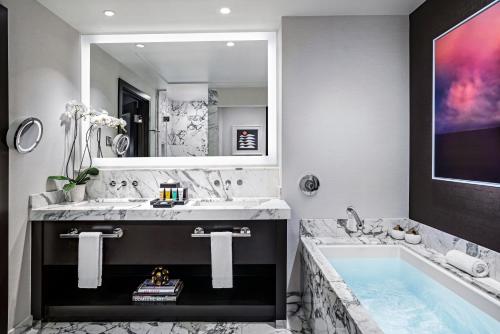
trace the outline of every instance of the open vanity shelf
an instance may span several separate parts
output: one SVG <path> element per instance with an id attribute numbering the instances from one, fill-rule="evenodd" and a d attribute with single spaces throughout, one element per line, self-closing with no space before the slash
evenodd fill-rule
<path id="1" fill-rule="evenodd" d="M 184 288 L 176 304 L 134 304 L 131 300 L 132 293 L 140 282 L 150 274 L 152 266 L 105 266 L 103 276 L 103 286 L 95 290 L 77 289 L 77 266 L 49 266 L 45 268 L 47 279 L 47 291 L 58 291 L 46 296 L 47 320 L 72 320 L 76 319 L 105 321 L 126 319 L 147 321 L 164 320 L 188 320 L 197 319 L 222 321 L 228 319 L 249 320 L 259 318 L 261 322 L 273 320 L 275 315 L 275 268 L 271 265 L 260 266 L 256 265 L 234 266 L 234 289 L 212 289 L 209 265 L 167 266 L 172 277 L 183 279 Z"/>
<path id="2" fill-rule="evenodd" d="M 97 289 L 79 289 L 77 274 L 78 238 L 61 238 L 58 236 L 76 228 L 81 231 L 92 229 L 104 224 L 97 222 L 33 222 L 33 249 L 32 310 L 35 318 L 50 321 L 272 321 L 285 319 L 286 253 L 286 220 L 270 221 L 192 222 L 117 222 L 112 227 L 118 226 L 124 231 L 121 239 L 104 239 L 103 284 Z M 234 289 L 213 289 L 211 279 L 210 252 L 210 238 L 196 238 L 191 235 L 194 229 L 200 226 L 208 230 L 217 229 L 227 229 L 246 226 L 253 232 L 251 238 L 233 238 L 233 265 Z M 171 278 L 183 279 L 184 287 L 176 304 L 133 304 L 132 293 L 142 281 L 150 276 L 152 270 L 157 264 L 168 267 Z"/>

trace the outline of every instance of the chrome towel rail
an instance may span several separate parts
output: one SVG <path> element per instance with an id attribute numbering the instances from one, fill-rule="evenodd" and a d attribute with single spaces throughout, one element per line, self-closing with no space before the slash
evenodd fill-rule
<path id="1" fill-rule="evenodd" d="M 123 230 L 120 228 L 113 228 L 113 233 L 109 234 L 102 234 L 102 238 L 122 238 L 123 236 Z M 73 228 L 68 233 L 59 235 L 60 238 L 67 239 L 79 238 L 79 233 L 81 233 L 77 230 L 79 229 Z"/>
<path id="2" fill-rule="evenodd" d="M 233 238 L 247 238 L 251 237 L 251 230 L 247 227 L 243 227 L 239 229 L 239 232 L 233 232 L 232 235 Z M 204 229 L 200 227 L 197 227 L 191 235 L 191 237 L 196 238 L 208 238 L 210 237 L 210 233 L 205 233 Z"/>

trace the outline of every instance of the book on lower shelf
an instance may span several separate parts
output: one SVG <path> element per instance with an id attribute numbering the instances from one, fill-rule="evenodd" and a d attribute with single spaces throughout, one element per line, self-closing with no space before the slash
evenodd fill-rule
<path id="1" fill-rule="evenodd" d="M 154 284 L 151 279 L 147 279 L 142 283 L 140 284 L 136 291 L 139 293 L 156 295 L 155 294 L 163 295 L 161 294 L 172 294 L 170 295 L 176 294 L 182 284 L 182 281 L 178 279 L 171 279 L 164 285 L 159 286 Z"/>
<path id="2" fill-rule="evenodd" d="M 182 281 L 178 280 L 170 280 L 167 285 L 161 286 L 156 286 L 150 282 L 152 280 L 146 280 L 133 292 L 132 297 L 132 301 L 135 303 L 176 303 L 184 285 Z"/>

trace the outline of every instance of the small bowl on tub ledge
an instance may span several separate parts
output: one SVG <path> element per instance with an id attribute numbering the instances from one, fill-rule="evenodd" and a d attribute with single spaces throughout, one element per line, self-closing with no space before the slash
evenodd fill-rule
<path id="1" fill-rule="evenodd" d="M 414 244 L 418 244 L 421 242 L 422 238 L 422 237 L 415 228 L 410 228 L 405 234 L 404 238 L 407 243 Z"/>
<path id="2" fill-rule="evenodd" d="M 390 229 L 389 233 L 392 238 L 398 240 L 403 240 L 405 237 L 405 231 L 399 224 L 397 225 L 391 229 Z"/>

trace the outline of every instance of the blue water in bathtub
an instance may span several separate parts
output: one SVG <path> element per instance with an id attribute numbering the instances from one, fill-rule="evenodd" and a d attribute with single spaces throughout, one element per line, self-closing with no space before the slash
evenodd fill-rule
<path id="1" fill-rule="evenodd" d="M 433 334 L 466 334 L 500 334 L 500 323 L 424 273 L 406 262 L 398 258 L 350 258 L 329 260 L 335 269 L 342 277 L 363 305 L 370 313 L 379 326 L 385 333 L 392 334 L 418 333 Z"/>

